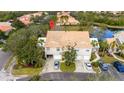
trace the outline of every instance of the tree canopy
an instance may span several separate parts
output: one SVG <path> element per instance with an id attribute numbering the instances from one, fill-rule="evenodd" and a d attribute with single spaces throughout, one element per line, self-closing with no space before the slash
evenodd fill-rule
<path id="1" fill-rule="evenodd" d="M 32 27 L 21 29 L 20 29 L 16 32 L 12 34 L 11 35 L 8 39 L 6 45 L 7 49 L 13 52 L 13 54 L 17 57 L 18 61 L 18 63 L 24 65 L 28 65 L 26 66 L 30 65 L 38 67 L 42 66 L 44 62 L 44 48 L 42 47 L 38 47 L 37 44 L 38 36 L 40 33 L 40 29 L 37 29 L 36 31 L 37 26 L 30 26 Z"/>
<path id="2" fill-rule="evenodd" d="M 65 62 L 66 65 L 69 66 L 70 66 L 71 63 L 75 62 L 77 54 L 75 48 L 74 50 L 74 46 L 67 45 L 66 50 L 63 54 L 63 58 Z"/>

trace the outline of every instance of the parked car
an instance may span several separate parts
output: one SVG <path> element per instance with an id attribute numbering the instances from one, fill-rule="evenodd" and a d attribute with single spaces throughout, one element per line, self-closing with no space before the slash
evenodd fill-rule
<path id="1" fill-rule="evenodd" d="M 54 69 L 57 69 L 55 70 L 59 69 L 59 61 L 54 61 Z"/>
<path id="2" fill-rule="evenodd" d="M 102 61 L 99 65 L 100 67 L 103 71 L 107 71 L 108 69 L 108 64 L 102 63 Z"/>
<path id="3" fill-rule="evenodd" d="M 113 64 L 114 67 L 120 72 L 124 72 L 124 65 L 118 61 L 115 61 Z"/>
<path id="4" fill-rule="evenodd" d="M 92 66 L 91 63 L 85 63 L 87 70 L 91 71 L 92 70 Z"/>

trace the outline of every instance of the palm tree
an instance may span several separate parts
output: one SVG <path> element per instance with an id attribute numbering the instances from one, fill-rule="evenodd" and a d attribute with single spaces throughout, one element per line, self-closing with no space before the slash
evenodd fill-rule
<path id="1" fill-rule="evenodd" d="M 114 42 L 110 43 L 110 45 L 109 49 L 113 51 L 114 51 L 114 48 L 118 46 L 117 45 L 116 41 L 112 41 Z"/>
<path id="2" fill-rule="evenodd" d="M 100 49 L 102 52 L 102 56 L 104 56 L 106 51 L 107 51 L 109 46 L 107 42 L 108 41 L 102 41 L 98 44 L 100 44 Z"/>
<path id="3" fill-rule="evenodd" d="M 93 46 L 94 47 L 98 46 L 98 42 L 95 40 L 94 39 L 91 43 Z"/>
<path id="4" fill-rule="evenodd" d="M 61 16 L 61 18 L 60 19 L 62 24 L 61 25 L 63 24 L 65 26 L 66 24 L 68 20 L 69 17 L 67 16 Z M 65 32 L 66 30 L 66 26 L 65 28 Z"/>
<path id="5" fill-rule="evenodd" d="M 120 55 L 122 55 L 124 50 L 124 43 L 120 45 L 119 44 L 119 48 L 121 52 L 120 51 Z"/>

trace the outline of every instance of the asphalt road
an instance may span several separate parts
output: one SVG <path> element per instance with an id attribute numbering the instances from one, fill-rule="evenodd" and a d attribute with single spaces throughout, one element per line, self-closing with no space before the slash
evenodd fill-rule
<path id="1" fill-rule="evenodd" d="M 41 77 L 40 81 L 95 81 L 93 80 L 97 81 L 95 80 L 100 81 L 124 81 L 124 73 L 120 73 L 111 65 L 109 65 L 109 67 L 108 71 L 103 71 L 98 75 L 103 77 L 99 78 L 101 77 L 97 78 L 99 77 L 95 74 L 93 73 L 69 73 L 59 72 L 55 72 L 45 73 L 41 75 Z M 26 81 L 30 80 L 30 77 L 27 77 L 19 79 L 16 81 Z"/>
<path id="2" fill-rule="evenodd" d="M 51 73 L 46 73 L 41 75 L 40 81 L 87 81 L 88 76 L 89 77 L 91 77 L 95 74 L 87 73 L 71 73 L 57 72 L 49 72 Z M 15 81 L 29 81 L 31 77 L 25 77 L 23 78 L 18 79 Z"/>
<path id="3" fill-rule="evenodd" d="M 52 73 L 48 73 L 42 74 L 41 79 L 41 81 L 46 81 L 44 80 L 49 81 L 84 81 L 88 79 L 88 78 L 94 76 L 92 75 L 96 75 L 92 73 L 70 73 L 58 72 L 54 72 Z"/>
<path id="4" fill-rule="evenodd" d="M 0 48 L 0 71 L 3 67 L 8 61 L 11 55 L 11 53 L 9 52 L 3 52 Z"/>

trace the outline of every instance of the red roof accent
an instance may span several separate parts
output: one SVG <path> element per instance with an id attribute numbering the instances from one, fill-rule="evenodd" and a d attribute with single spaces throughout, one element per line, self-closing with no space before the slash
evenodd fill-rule
<path id="1" fill-rule="evenodd" d="M 52 20 L 50 20 L 49 25 L 50 25 L 50 29 L 54 29 L 54 21 Z"/>
<path id="2" fill-rule="evenodd" d="M 0 30 L 4 32 L 6 32 L 12 30 L 12 27 L 8 25 L 0 25 Z"/>

